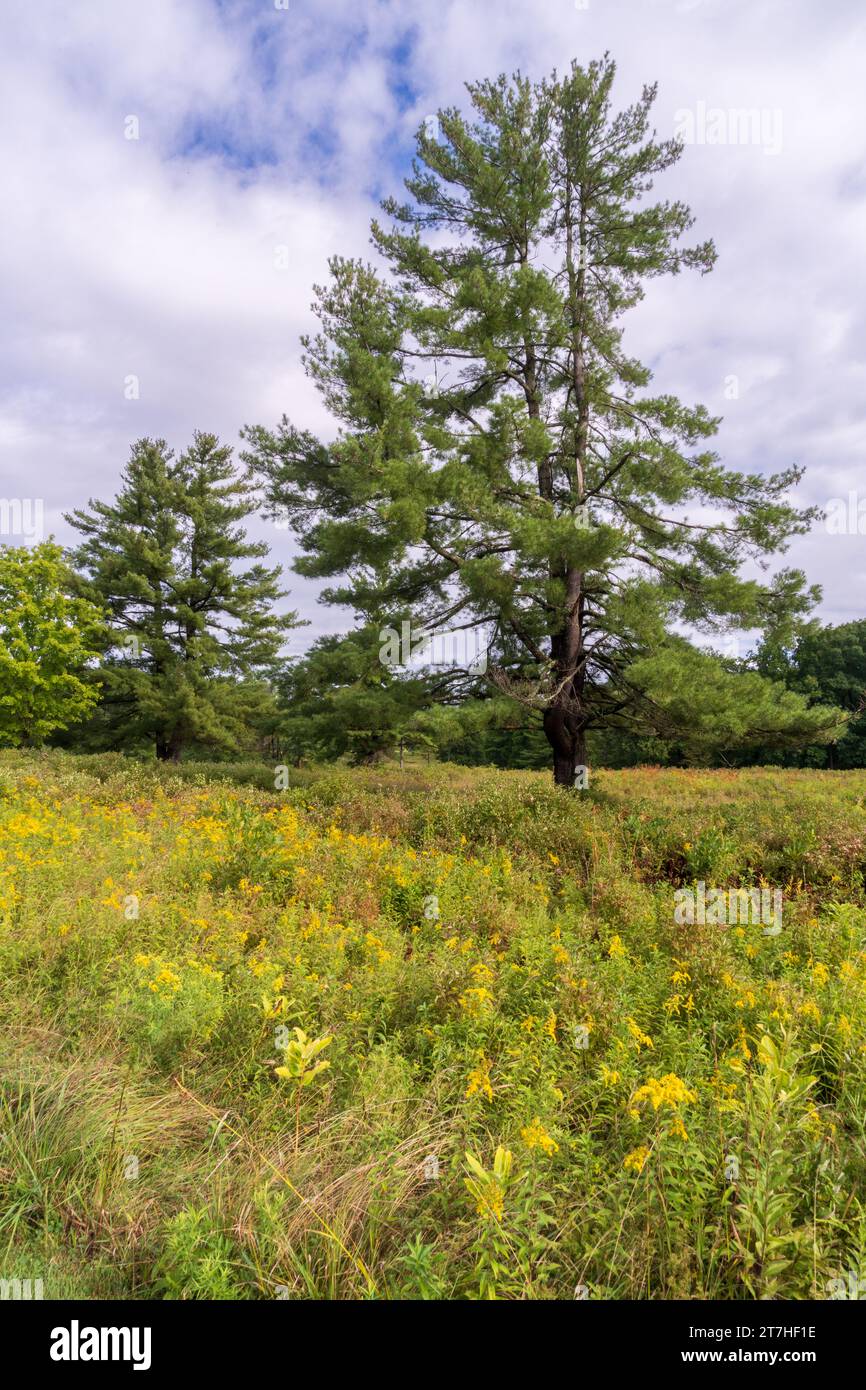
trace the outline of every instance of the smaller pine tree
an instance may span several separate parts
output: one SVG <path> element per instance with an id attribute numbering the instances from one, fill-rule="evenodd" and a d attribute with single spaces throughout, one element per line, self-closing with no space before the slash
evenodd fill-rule
<path id="1" fill-rule="evenodd" d="M 72 556 L 80 571 L 80 591 L 108 610 L 109 629 L 102 673 L 105 686 L 102 739 L 114 745 L 153 741 L 157 758 L 179 760 L 185 747 L 194 742 L 232 750 L 245 735 L 250 708 L 261 704 L 261 682 L 275 672 L 285 632 L 298 625 L 296 613 L 274 614 L 273 605 L 286 595 L 279 584 L 281 570 L 258 563 L 269 553 L 266 542 L 250 542 L 240 523 L 257 510 L 253 490 L 236 471 L 230 450 L 212 434 L 197 432 L 190 447 L 177 459 L 162 440 L 141 439 L 134 444 L 114 502 L 90 501 L 88 510 L 76 510 L 66 518 L 84 537 Z"/>
<path id="2" fill-rule="evenodd" d="M 282 714 L 277 727 L 287 752 L 295 762 L 305 756 L 328 759 L 346 756 L 355 764 L 371 763 L 395 750 L 429 745 L 431 740 L 418 725 L 418 716 L 432 702 L 431 678 L 424 672 L 399 678 L 380 659 L 381 634 L 376 624 L 365 626 L 344 637 L 328 636 L 319 639 L 304 656 L 287 667 L 279 683 Z"/>

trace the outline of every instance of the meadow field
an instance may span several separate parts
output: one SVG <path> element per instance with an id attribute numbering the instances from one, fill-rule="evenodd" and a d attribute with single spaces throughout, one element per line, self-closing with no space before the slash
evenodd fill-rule
<path id="1" fill-rule="evenodd" d="M 188 764 L 166 769 L 114 755 L 6 752 L 0 759 L 0 1276 L 43 1280 L 45 1297 L 204 1299 L 736 1299 L 844 1297 L 866 1271 L 866 896 L 866 772 L 632 770 L 594 773 L 588 793 L 561 793 L 545 775 L 429 765 L 292 772 L 288 790 L 274 791 L 274 768 Z M 682 921 L 676 892 L 697 885 L 782 891 L 781 922 Z"/>

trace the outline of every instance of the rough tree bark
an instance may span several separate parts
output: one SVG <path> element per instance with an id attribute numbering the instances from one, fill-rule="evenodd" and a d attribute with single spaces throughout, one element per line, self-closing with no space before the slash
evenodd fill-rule
<path id="1" fill-rule="evenodd" d="M 584 596 L 582 572 L 572 566 L 551 566 L 551 577 L 562 581 L 565 589 L 565 610 L 562 625 L 551 637 L 554 694 L 542 722 L 553 753 L 554 784 L 574 788 L 577 768 L 586 766 L 586 729 L 589 715 L 584 702 L 586 655 L 584 644 Z M 566 237 L 566 266 L 571 327 L 571 377 L 570 390 L 576 415 L 573 456 L 566 465 L 575 515 L 586 503 L 586 467 L 589 437 L 589 404 L 586 387 L 585 343 L 582 325 L 586 291 L 586 267 L 588 244 L 586 207 L 582 189 L 575 189 L 569 176 L 565 175 L 562 211 Z M 553 490 L 548 464 L 545 478 L 546 492 L 539 477 L 539 491 L 552 500 Z M 575 264 L 575 237 L 579 248 Z"/>
<path id="2" fill-rule="evenodd" d="M 155 743 L 156 757 L 158 761 L 171 761 L 177 763 L 181 762 L 183 739 L 180 730 L 176 729 L 167 734 L 157 735 Z"/>

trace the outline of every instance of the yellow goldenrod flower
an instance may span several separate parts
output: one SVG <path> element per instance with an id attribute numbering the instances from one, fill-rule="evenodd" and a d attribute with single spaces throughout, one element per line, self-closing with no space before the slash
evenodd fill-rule
<path id="1" fill-rule="evenodd" d="M 465 1155 L 466 1162 L 472 1176 L 464 1178 L 465 1185 L 475 1200 L 477 1213 L 485 1220 L 492 1219 L 500 1223 L 504 1212 L 504 1198 L 512 1167 L 512 1154 L 500 1144 L 495 1151 L 493 1170 L 487 1170 L 476 1156 L 467 1151 Z"/>
<path id="2" fill-rule="evenodd" d="M 492 1086 L 490 1080 L 491 1061 L 486 1058 L 483 1052 L 479 1054 L 478 1065 L 469 1073 L 468 1084 L 465 1095 L 468 1099 L 478 1092 L 488 1100 L 492 1102 L 493 1096 Z"/>
<path id="3" fill-rule="evenodd" d="M 688 1135 L 681 1117 L 677 1112 L 674 1116 L 670 1127 L 667 1134 L 672 1137 L 678 1137 L 684 1140 L 688 1140 Z"/>
<path id="4" fill-rule="evenodd" d="M 641 1048 L 653 1049 L 653 1042 L 651 1038 L 641 1030 L 639 1026 L 633 1018 L 629 1017 L 626 1020 L 629 1033 L 636 1043 L 637 1051 L 640 1052 Z"/>
<path id="5" fill-rule="evenodd" d="M 641 1145 L 628 1153 L 625 1157 L 623 1164 L 624 1169 L 629 1170 L 634 1170 L 637 1174 L 641 1173 L 650 1155 L 651 1151 L 649 1147 L 645 1145 Z"/>
<path id="6" fill-rule="evenodd" d="M 669 1073 L 659 1079 L 651 1077 L 640 1087 L 635 1092 L 632 1098 L 632 1105 L 639 1105 L 646 1101 L 650 1101 L 655 1112 L 664 1104 L 673 1109 L 680 1104 L 695 1102 L 697 1098 L 696 1092 L 690 1090 L 682 1080 L 673 1073 Z"/>
<path id="7" fill-rule="evenodd" d="M 533 1149 L 539 1147 L 548 1155 L 558 1152 L 559 1146 L 556 1142 L 548 1133 L 537 1117 L 531 1124 L 521 1129 L 520 1134 L 528 1149 Z"/>
<path id="8" fill-rule="evenodd" d="M 494 998 L 490 991 L 482 986 L 469 988 L 460 996 L 459 1001 L 461 1007 L 468 1013 L 477 1015 L 492 1007 Z"/>

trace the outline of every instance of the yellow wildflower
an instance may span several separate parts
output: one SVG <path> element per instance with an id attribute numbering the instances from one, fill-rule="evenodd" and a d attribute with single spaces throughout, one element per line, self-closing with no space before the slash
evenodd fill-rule
<path id="1" fill-rule="evenodd" d="M 696 1093 L 690 1090 L 682 1080 L 673 1073 L 669 1073 L 659 1079 L 650 1077 L 647 1082 L 636 1090 L 632 1098 L 632 1105 L 639 1105 L 649 1100 L 656 1112 L 663 1104 L 675 1109 L 678 1105 L 697 1101 Z"/>
<path id="2" fill-rule="evenodd" d="M 548 1133 L 537 1117 L 531 1124 L 522 1128 L 520 1134 L 528 1149 L 540 1147 L 547 1155 L 551 1155 L 559 1150 L 559 1145 Z"/>
<path id="3" fill-rule="evenodd" d="M 465 1094 L 466 1098 L 471 1098 L 474 1094 L 479 1093 L 489 1101 L 493 1100 L 493 1093 L 490 1078 L 491 1061 L 486 1058 L 482 1051 L 478 1058 L 478 1065 L 469 1073 L 468 1084 Z"/>
<path id="4" fill-rule="evenodd" d="M 638 1053 L 642 1048 L 653 1049 L 653 1042 L 651 1038 L 641 1030 L 639 1026 L 633 1018 L 628 1017 L 626 1021 L 630 1035 L 634 1040 L 636 1044 Z"/>
<path id="5" fill-rule="evenodd" d="M 628 1153 L 625 1157 L 623 1164 L 624 1169 L 629 1170 L 633 1170 L 640 1175 L 650 1155 L 651 1151 L 647 1145 L 641 1145 Z"/>

